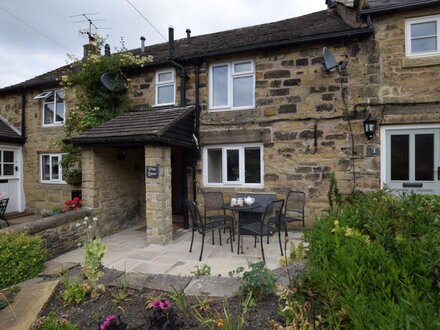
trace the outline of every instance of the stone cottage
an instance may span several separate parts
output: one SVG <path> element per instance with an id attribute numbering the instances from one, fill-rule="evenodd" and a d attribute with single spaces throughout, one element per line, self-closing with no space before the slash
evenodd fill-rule
<path id="1" fill-rule="evenodd" d="M 290 189 L 305 191 L 307 222 L 311 226 L 313 216 L 328 207 L 327 196 L 331 174 L 335 173 L 340 192 L 347 194 L 355 190 L 370 191 L 386 185 L 397 192 L 410 191 L 440 194 L 440 125 L 438 64 L 440 65 L 439 31 L 440 1 L 392 0 L 327 0 L 328 10 L 267 24 L 193 37 L 174 41 L 172 29 L 169 42 L 132 50 L 134 54 L 153 55 L 152 64 L 125 72 L 138 88 L 133 100 L 138 109 L 153 107 L 151 111 L 139 110 L 124 114 L 73 139 L 82 149 L 83 177 L 81 190 L 85 203 L 106 217 L 117 217 L 122 224 L 137 215 L 146 219 L 148 241 L 163 244 L 171 239 L 173 214 L 184 214 L 184 202 L 187 198 L 202 201 L 201 194 L 206 191 L 222 191 L 227 199 L 237 192 L 274 192 L 282 199 Z M 53 142 L 61 134 L 65 113 L 75 101 L 74 95 L 64 95 L 56 80 L 64 72 L 61 68 L 29 81 L 0 90 L 0 107 L 4 129 L 0 131 L 0 149 L 16 148 L 17 161 L 22 158 L 26 168 L 14 170 L 23 194 L 20 207 L 43 208 L 60 202 L 76 189 L 63 182 L 59 165 L 60 154 Z M 336 58 L 335 67 L 329 68 L 329 53 Z M 374 128 L 366 131 L 365 123 Z M 327 49 L 324 59 L 323 46 Z"/>

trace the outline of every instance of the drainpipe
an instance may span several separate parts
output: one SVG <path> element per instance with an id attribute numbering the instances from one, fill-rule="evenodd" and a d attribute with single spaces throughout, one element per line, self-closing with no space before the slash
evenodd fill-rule
<path id="1" fill-rule="evenodd" d="M 200 141 L 200 136 L 199 132 L 200 124 L 200 68 L 201 64 L 198 62 L 194 64 L 195 74 L 195 122 L 194 133 L 198 141 Z M 200 155 L 199 145 L 196 145 L 197 149 L 194 150 L 193 157 L 192 171 L 193 187 L 193 200 L 195 201 L 197 200 L 196 187 L 197 189 L 196 169 L 197 161 Z"/>
<path id="2" fill-rule="evenodd" d="M 174 56 L 174 30 L 172 26 L 170 26 L 169 29 L 169 41 L 168 46 L 169 54 L 168 63 L 174 67 L 180 70 L 180 78 L 181 82 L 180 91 L 180 106 L 185 108 L 186 104 L 186 71 L 183 65 L 180 64 L 175 61 Z"/>
<path id="3" fill-rule="evenodd" d="M 25 143 L 26 139 L 26 134 L 25 130 L 26 130 L 25 120 L 26 116 L 25 117 L 26 103 L 26 96 L 24 92 L 21 92 L 21 101 L 22 105 L 21 118 L 21 130 L 22 142 Z"/>

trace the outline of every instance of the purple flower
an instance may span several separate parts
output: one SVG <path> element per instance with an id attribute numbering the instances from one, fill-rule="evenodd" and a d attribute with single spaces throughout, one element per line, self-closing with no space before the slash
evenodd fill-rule
<path id="1" fill-rule="evenodd" d="M 116 320 L 117 317 L 114 315 L 110 315 L 108 316 L 107 316 L 105 320 L 100 326 L 100 330 L 104 330 L 108 328 L 106 327 L 109 327 L 114 320 Z"/>
<path id="2" fill-rule="evenodd" d="M 154 300 L 151 302 L 151 306 L 156 309 L 160 307 L 161 302 L 158 300 Z"/>
<path id="3" fill-rule="evenodd" d="M 162 310 L 166 310 L 167 309 L 171 306 L 171 302 L 168 300 L 164 300 L 166 301 L 161 301 L 160 303 L 160 307 Z"/>

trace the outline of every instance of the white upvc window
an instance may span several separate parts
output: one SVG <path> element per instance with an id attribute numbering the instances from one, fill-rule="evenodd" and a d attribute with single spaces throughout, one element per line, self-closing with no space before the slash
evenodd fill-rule
<path id="1" fill-rule="evenodd" d="M 255 107 L 255 66 L 253 60 L 245 60 L 243 61 L 239 61 L 214 64 L 210 66 L 209 93 L 210 110 L 215 111 L 250 109 Z"/>
<path id="2" fill-rule="evenodd" d="M 406 19 L 405 29 L 406 57 L 416 57 L 438 55 L 440 54 L 440 16 L 431 16 L 427 17 L 410 19 Z"/>
<path id="3" fill-rule="evenodd" d="M 174 69 L 169 69 L 156 72 L 155 89 L 155 98 L 156 102 L 155 105 L 158 106 L 174 105 L 175 103 L 176 86 L 175 71 Z"/>
<path id="4" fill-rule="evenodd" d="M 263 179 L 264 175 L 263 148 L 262 144 L 248 144 L 244 145 L 220 145 L 204 147 L 204 185 L 208 187 L 228 186 L 235 187 L 233 186 L 247 187 L 262 188 L 264 185 Z"/>
<path id="5" fill-rule="evenodd" d="M 63 179 L 61 163 L 62 158 L 63 154 L 40 154 L 41 183 L 65 183 Z"/>
<path id="6" fill-rule="evenodd" d="M 43 127 L 52 126 L 56 126 L 63 125 L 65 119 L 65 115 L 64 92 L 61 90 L 44 91 L 33 98 L 42 100 L 43 108 L 43 120 L 42 125 Z"/>

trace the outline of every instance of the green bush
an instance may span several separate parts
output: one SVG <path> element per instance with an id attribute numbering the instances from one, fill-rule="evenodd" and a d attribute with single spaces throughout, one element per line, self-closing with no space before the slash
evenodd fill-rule
<path id="1" fill-rule="evenodd" d="M 324 318 L 329 328 L 366 329 L 440 329 L 440 196 L 431 196 L 411 194 L 400 198 L 382 191 L 365 195 L 357 194 L 338 210 L 331 212 L 317 221 L 312 230 L 305 234 L 309 244 L 308 263 L 308 275 L 313 289 L 319 298 Z"/>
<path id="2" fill-rule="evenodd" d="M 239 289 L 243 296 L 247 296 L 251 293 L 256 301 L 261 300 L 265 296 L 269 294 L 274 293 L 276 286 L 276 279 L 275 275 L 272 271 L 267 268 L 264 262 L 255 262 L 249 264 L 249 269 L 243 273 L 242 282 Z"/>
<path id="3" fill-rule="evenodd" d="M 44 267 L 43 265 L 46 254 L 43 248 L 42 238 L 36 236 L 32 236 L 21 233 L 19 234 L 0 234 L 0 289 L 6 287 L 13 285 L 22 281 L 33 277 L 42 271 Z"/>

